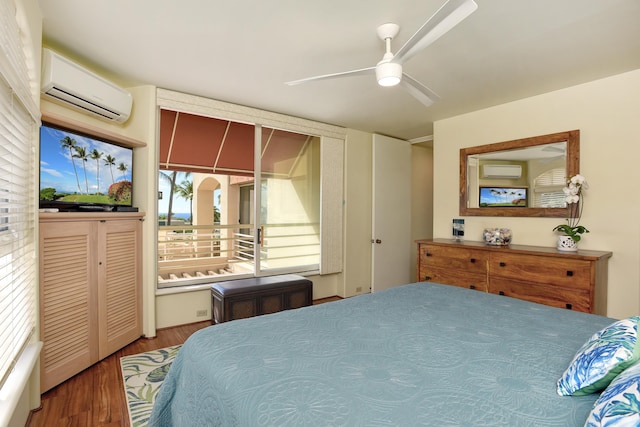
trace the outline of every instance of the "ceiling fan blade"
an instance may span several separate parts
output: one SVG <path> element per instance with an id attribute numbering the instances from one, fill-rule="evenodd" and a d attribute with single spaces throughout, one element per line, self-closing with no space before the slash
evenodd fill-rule
<path id="1" fill-rule="evenodd" d="M 458 24 L 476 10 L 478 7 L 474 0 L 449 0 L 439 9 L 423 25 L 398 51 L 391 61 L 392 62 L 401 64 L 426 47 L 435 41 Z"/>
<path id="2" fill-rule="evenodd" d="M 342 72 L 323 75 L 316 76 L 287 82 L 284 84 L 290 85 L 290 86 L 318 80 L 324 80 L 343 77 L 348 77 L 364 75 L 368 75 L 375 74 L 375 66 L 366 68 Z"/>
<path id="3" fill-rule="evenodd" d="M 404 89 L 417 99 L 423 104 L 428 107 L 441 98 L 437 94 L 410 76 L 403 72 L 403 77 L 400 83 L 401 87 Z"/>

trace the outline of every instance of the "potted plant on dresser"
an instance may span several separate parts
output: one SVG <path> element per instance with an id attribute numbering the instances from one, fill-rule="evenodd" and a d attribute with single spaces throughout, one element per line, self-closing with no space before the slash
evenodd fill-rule
<path id="1" fill-rule="evenodd" d="M 557 249 L 561 251 L 578 251 L 578 243 L 581 239 L 581 234 L 590 232 L 587 228 L 579 224 L 582 214 L 584 204 L 582 199 L 584 190 L 588 189 L 588 184 L 584 176 L 577 174 L 570 178 L 567 182 L 567 186 L 563 188 L 567 209 L 567 213 L 566 224 L 557 225 L 553 230 L 559 233 L 557 245 Z"/>

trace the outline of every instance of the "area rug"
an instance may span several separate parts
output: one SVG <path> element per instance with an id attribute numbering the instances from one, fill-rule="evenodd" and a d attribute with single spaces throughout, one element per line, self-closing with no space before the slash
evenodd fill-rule
<path id="1" fill-rule="evenodd" d="M 120 360 L 130 423 L 132 427 L 142 427 L 147 426 L 155 398 L 170 367 L 181 346 L 180 345 L 123 357 Z"/>

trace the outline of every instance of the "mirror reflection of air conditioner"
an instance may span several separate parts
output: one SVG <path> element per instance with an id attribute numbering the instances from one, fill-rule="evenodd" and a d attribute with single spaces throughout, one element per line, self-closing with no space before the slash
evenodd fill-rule
<path id="1" fill-rule="evenodd" d="M 522 173 L 522 169 L 521 165 L 503 164 L 496 164 L 492 165 L 488 164 L 482 167 L 483 174 L 482 178 L 495 179 L 499 178 L 506 179 L 517 179 L 521 177 Z"/>
<path id="2" fill-rule="evenodd" d="M 48 49 L 43 48 L 43 57 L 41 90 L 44 96 L 63 104 L 112 122 L 123 123 L 128 119 L 132 109 L 132 95 L 127 91 L 71 61 Z"/>

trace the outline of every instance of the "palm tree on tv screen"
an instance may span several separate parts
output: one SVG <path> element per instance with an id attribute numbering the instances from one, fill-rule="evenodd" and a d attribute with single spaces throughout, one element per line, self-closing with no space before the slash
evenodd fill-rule
<path id="1" fill-rule="evenodd" d="M 128 166 L 123 162 L 121 162 L 118 166 L 118 170 L 122 172 L 123 180 L 126 180 L 126 171 L 128 170 Z"/>
<path id="2" fill-rule="evenodd" d="M 112 184 L 116 182 L 115 181 L 113 174 L 113 166 L 115 166 L 116 162 L 116 158 L 109 154 L 105 157 L 104 161 L 104 165 L 109 167 L 112 180 Z"/>
<path id="3" fill-rule="evenodd" d="M 76 168 L 74 159 L 75 157 L 73 153 L 77 143 L 76 141 L 68 136 L 66 136 L 60 140 L 63 149 L 68 149 L 73 167 L 77 183 L 79 193 L 82 193 Z"/>
<path id="4" fill-rule="evenodd" d="M 97 194 L 101 193 L 100 192 L 100 170 L 99 165 L 100 167 L 100 163 L 99 161 L 102 156 L 104 153 L 100 152 L 96 149 L 93 149 L 90 154 L 90 158 L 96 161 L 97 167 L 96 177 L 97 185 Z"/>
<path id="5" fill-rule="evenodd" d="M 83 161 L 82 165 L 83 165 L 85 181 L 86 190 L 86 194 L 89 195 L 88 182 L 86 171 L 86 163 L 88 160 L 88 155 L 85 148 L 80 146 L 76 146 L 75 148 L 74 146 L 76 153 L 72 156 L 80 159 Z"/>

